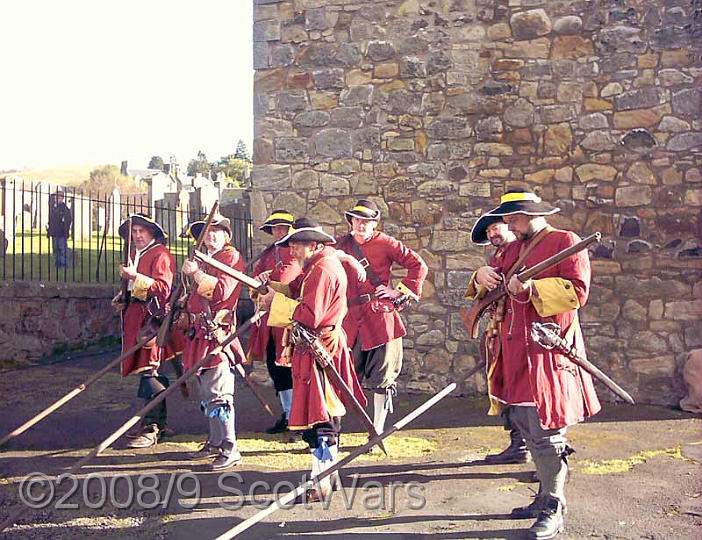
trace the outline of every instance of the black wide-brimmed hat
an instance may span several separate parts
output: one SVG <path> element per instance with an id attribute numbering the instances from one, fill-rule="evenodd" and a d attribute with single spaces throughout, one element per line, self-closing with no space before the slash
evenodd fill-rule
<path id="1" fill-rule="evenodd" d="M 274 210 L 271 214 L 266 220 L 263 225 L 258 228 L 268 234 L 273 234 L 273 227 L 279 225 L 284 225 L 291 226 L 294 221 L 294 216 L 290 213 L 285 210 Z"/>
<path id="2" fill-rule="evenodd" d="M 482 216 L 475 224 L 471 233 L 472 242 L 483 243 L 487 242 L 486 232 L 489 225 L 500 219 L 504 216 L 516 214 L 523 214 L 531 216 L 543 216 L 555 214 L 561 210 L 543 201 L 539 196 L 532 192 L 526 191 L 508 191 L 501 198 L 499 206 L 491 210 Z"/>
<path id="3" fill-rule="evenodd" d="M 380 209 L 376 203 L 367 199 L 360 199 L 352 209 L 345 212 L 345 217 L 349 224 L 351 223 L 351 218 L 355 217 L 360 219 L 371 220 L 379 220 L 381 216 Z"/>
<path id="4" fill-rule="evenodd" d="M 121 223 L 118 229 L 118 233 L 122 238 L 127 239 L 129 228 L 132 224 L 139 224 L 152 230 L 156 240 L 165 243 L 167 235 L 160 224 L 145 214 L 138 213 L 131 215 Z"/>
<path id="5" fill-rule="evenodd" d="M 221 215 L 215 215 L 211 223 L 211 227 L 218 227 L 226 231 L 231 239 L 232 236 L 231 223 L 229 219 Z M 200 234 L 206 222 L 204 221 L 195 221 L 189 226 L 187 231 L 190 236 L 197 240 L 200 236 Z"/>
<path id="6" fill-rule="evenodd" d="M 304 217 L 295 220 L 291 227 L 290 232 L 275 244 L 282 247 L 287 247 L 290 242 L 317 242 L 327 244 L 332 244 L 336 243 L 334 237 L 323 231 L 321 225 L 314 220 L 309 218 Z"/>
<path id="7" fill-rule="evenodd" d="M 487 230 L 493 223 L 503 222 L 502 217 L 488 214 L 484 214 L 475 223 L 471 232 L 471 241 L 479 245 L 486 245 L 490 243 L 487 237 Z"/>

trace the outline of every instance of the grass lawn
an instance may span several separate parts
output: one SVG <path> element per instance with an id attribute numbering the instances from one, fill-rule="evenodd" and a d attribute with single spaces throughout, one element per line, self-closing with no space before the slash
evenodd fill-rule
<path id="1" fill-rule="evenodd" d="M 0 258 L 0 279 L 5 280 L 54 281 L 89 283 L 115 283 L 119 281 L 118 267 L 123 257 L 122 239 L 118 236 L 107 235 L 104 240 L 101 234 L 95 233 L 88 237 L 68 240 L 69 256 L 69 267 L 56 269 L 51 246 L 51 240 L 44 231 L 36 230 L 16 232 L 14 244 L 9 245 L 6 255 Z M 179 268 L 187 254 L 190 243 L 189 239 L 171 238 L 170 250 L 175 255 Z"/>

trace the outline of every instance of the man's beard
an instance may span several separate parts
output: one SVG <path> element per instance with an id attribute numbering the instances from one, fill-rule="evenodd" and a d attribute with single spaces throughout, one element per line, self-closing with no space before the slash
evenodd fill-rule
<path id="1" fill-rule="evenodd" d="M 498 236 L 490 239 L 490 243 L 495 247 L 497 248 L 501 247 L 504 243 L 504 239 L 502 236 Z"/>

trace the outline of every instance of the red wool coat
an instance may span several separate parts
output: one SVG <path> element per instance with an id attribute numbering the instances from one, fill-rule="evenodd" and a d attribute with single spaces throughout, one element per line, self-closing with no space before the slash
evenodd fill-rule
<path id="1" fill-rule="evenodd" d="M 348 287 L 347 297 L 350 302 L 349 311 L 342 324 L 351 347 L 360 337 L 362 350 L 369 350 L 380 346 L 392 340 L 406 335 L 406 329 L 397 311 L 375 313 L 371 308 L 371 302 L 353 305 L 351 300 L 366 294 L 373 296 L 375 288 L 368 279 L 364 282 L 353 281 Z M 407 269 L 407 274 L 398 286 L 398 290 L 416 297 L 421 296 L 422 286 L 428 272 L 428 267 L 419 255 L 400 241 L 384 233 L 376 231 L 366 243 L 360 245 L 361 251 L 382 283 L 389 285 L 393 263 Z M 336 247 L 355 257 L 356 255 L 347 235 L 339 239 Z"/>
<path id="2" fill-rule="evenodd" d="M 574 424 L 598 412 L 601 407 L 590 375 L 563 355 L 544 349 L 530 338 L 530 324 L 534 321 L 559 323 L 563 337 L 573 324 L 575 346 L 581 355 L 585 355 L 584 339 L 576 317 L 577 309 L 585 304 L 588 298 L 591 276 L 590 264 L 587 250 L 583 250 L 540 274 L 534 281 L 536 293 L 530 300 L 528 292 L 523 293 L 515 300 L 507 300 L 505 318 L 501 325 L 501 355 L 497 360 L 491 383 L 491 395 L 505 404 L 536 403 L 542 426 L 549 429 L 559 428 Z M 579 241 L 577 235 L 568 231 L 554 230 L 545 237 L 526 258 L 523 266 L 530 267 Z M 500 272 L 506 273 L 516 261 L 524 242 L 514 241 L 505 248 L 504 256 L 495 261 Z"/>
<path id="3" fill-rule="evenodd" d="M 133 291 L 129 304 L 123 313 L 122 320 L 123 337 L 122 342 L 122 350 L 126 351 L 137 343 L 139 330 L 146 324 L 150 317 L 148 310 L 148 301 L 155 297 L 161 307 L 165 306 L 170 295 L 174 275 L 176 271 L 176 261 L 166 246 L 156 243 L 141 254 L 136 272 L 154 281 L 143 291 Z M 161 348 L 155 345 L 148 348 L 142 348 L 125 358 L 121 362 L 121 372 L 122 376 L 149 370 L 158 366 L 162 356 Z M 137 301 L 136 295 L 145 292 L 146 297 L 144 301 Z M 169 351 L 164 351 L 164 360 L 173 354 Z M 142 280 L 138 277 L 137 288 L 141 285 Z M 131 254 L 133 260 L 135 252 Z"/>
<path id="4" fill-rule="evenodd" d="M 270 279 L 287 285 L 300 274 L 301 269 L 297 261 L 292 255 L 289 247 L 283 247 L 275 246 L 258 261 L 254 271 L 254 276 L 270 271 Z M 266 351 L 271 335 L 276 345 L 276 358 L 280 358 L 282 351 L 282 341 L 284 328 L 267 326 L 268 314 L 265 314 L 258 323 L 252 326 L 249 339 L 248 360 L 257 361 L 265 360 Z"/>
<path id="5" fill-rule="evenodd" d="M 226 310 L 223 327 L 226 334 L 236 329 L 237 321 L 236 312 L 239 296 L 242 286 L 241 282 L 226 274 L 204 263 L 200 263 L 200 268 L 207 274 L 216 278 L 216 282 L 211 279 L 211 285 L 203 281 L 190 296 L 187 305 L 187 310 L 190 315 L 195 317 L 194 327 L 195 333 L 192 339 L 186 338 L 185 348 L 183 352 L 183 365 L 187 370 L 218 346 L 216 339 L 208 339 L 199 320 L 200 315 L 206 314 L 208 305 L 212 317 L 216 317 L 221 310 Z M 202 365 L 201 369 L 212 368 L 223 362 L 233 361 L 240 364 L 244 359 L 244 353 L 238 337 L 227 347 L 228 355 L 226 351 L 220 353 Z M 245 265 L 239 252 L 232 245 L 227 245 L 214 254 L 213 258 L 222 263 L 242 273 Z"/>
<path id="6" fill-rule="evenodd" d="M 332 247 L 326 247 L 315 255 L 300 275 L 285 288 L 290 297 L 280 293 L 275 294 L 271 307 L 268 324 L 274 326 L 286 326 L 294 320 L 318 334 L 324 334 L 333 329 L 334 339 L 323 340 L 334 359 L 334 367 L 362 405 L 366 406 L 367 402 L 359 384 L 341 323 L 347 310 L 346 301 L 347 277 Z M 333 388 L 322 371 L 318 368 L 313 356 L 308 348 L 296 345 L 292 351 L 293 398 L 289 421 L 290 429 L 306 429 L 316 424 L 330 421 L 332 416 L 341 416 L 346 413 L 339 400 L 345 401 Z"/>

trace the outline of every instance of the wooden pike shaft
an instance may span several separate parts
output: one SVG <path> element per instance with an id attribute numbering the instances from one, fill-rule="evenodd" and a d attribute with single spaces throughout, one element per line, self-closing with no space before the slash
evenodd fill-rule
<path id="1" fill-rule="evenodd" d="M 180 385 L 197 372 L 204 363 L 218 354 L 228 345 L 241 335 L 246 330 L 267 312 L 259 310 L 253 317 L 242 324 L 239 328 L 208 354 L 191 367 L 169 387 L 155 397 L 119 428 L 86 455 L 69 468 L 64 474 L 74 473 L 109 447 L 124 434 L 135 425 L 149 412 L 166 399 L 166 397 L 178 389 Z M 0 533 L 13 524 L 27 512 L 30 507 L 23 505 L 0 524 Z M 48 490 L 48 486 L 44 491 Z"/>
<path id="2" fill-rule="evenodd" d="M 117 358 L 112 361 L 72 390 L 23 424 L 5 436 L 0 441 L 0 447 L 13 438 L 23 433 L 33 426 L 67 403 L 111 370 L 114 366 L 119 364 L 122 360 L 140 349 L 143 345 L 156 336 L 155 330 L 139 341 L 132 347 L 123 353 Z"/>
<path id="3" fill-rule="evenodd" d="M 263 284 L 257 280 L 222 263 L 200 251 L 196 250 L 194 254 L 195 259 L 201 261 L 226 274 L 234 278 L 248 286 L 257 290 L 262 288 Z"/>
<path id="4" fill-rule="evenodd" d="M 456 388 L 456 383 L 452 383 L 419 407 L 396 423 L 388 430 L 370 440 L 365 444 L 357 448 L 344 458 L 318 475 L 305 482 L 292 491 L 284 495 L 256 514 L 220 535 L 214 540 L 228 540 L 237 536 L 276 511 L 289 504 L 317 482 L 333 474 L 367 451 L 367 449 L 378 443 L 393 433 L 402 429 L 445 397 Z"/>

